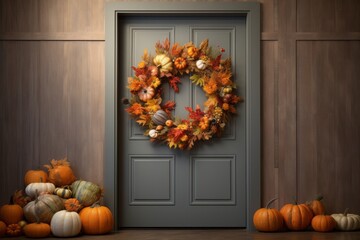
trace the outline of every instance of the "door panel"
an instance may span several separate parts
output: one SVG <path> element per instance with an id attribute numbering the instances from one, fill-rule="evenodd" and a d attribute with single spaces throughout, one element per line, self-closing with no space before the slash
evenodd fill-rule
<path id="1" fill-rule="evenodd" d="M 140 127 L 121 109 L 119 113 L 119 147 L 118 159 L 119 173 L 119 227 L 246 227 L 246 194 L 245 133 L 245 112 L 244 105 L 239 104 L 238 113 L 227 126 L 224 136 L 201 143 L 189 151 L 169 149 L 167 146 L 149 142 L 148 138 L 143 135 L 144 130 Z M 189 17 L 152 16 L 138 18 L 132 17 L 122 18 L 118 31 L 122 39 L 119 43 L 119 72 L 118 91 L 121 96 L 131 97 L 126 87 L 127 83 L 127 77 L 134 75 L 130 66 L 136 66 L 141 59 L 144 49 L 148 49 L 151 56 L 155 55 L 155 43 L 168 38 L 172 44 L 176 42 L 183 44 L 191 40 L 197 45 L 208 37 L 210 46 L 215 50 L 220 47 L 227 49 L 223 57 L 232 57 L 233 78 L 238 87 L 238 94 L 244 97 L 245 81 L 245 19 L 241 17 Z M 176 95 L 168 86 L 164 85 L 164 100 L 174 100 L 177 105 L 173 114 L 182 118 L 187 118 L 186 106 L 196 107 L 197 103 L 200 107 L 206 99 L 204 92 L 197 86 L 191 83 L 188 75 L 181 78 L 180 92 Z"/>

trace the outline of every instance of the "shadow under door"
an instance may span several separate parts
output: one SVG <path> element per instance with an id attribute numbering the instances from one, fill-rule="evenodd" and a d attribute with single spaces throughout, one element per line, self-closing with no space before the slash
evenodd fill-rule
<path id="1" fill-rule="evenodd" d="M 246 196 L 245 125 L 245 105 L 240 103 L 237 110 L 238 114 L 232 118 L 222 138 L 215 138 L 209 141 L 201 142 L 191 150 L 178 150 L 170 149 L 165 145 L 150 142 L 148 137 L 143 135 L 144 130 L 128 117 L 124 110 L 126 106 L 120 106 L 118 120 L 118 158 L 119 227 L 246 227 Z M 223 58 L 231 57 L 232 63 L 233 79 L 237 85 L 238 94 L 245 98 L 245 69 L 246 39 L 245 18 L 238 16 L 216 16 L 162 16 L 124 17 L 119 21 L 118 30 L 119 37 L 118 50 L 118 69 L 119 75 L 118 86 L 119 98 L 125 96 L 129 98 L 130 94 L 127 88 L 127 78 L 134 75 L 130 66 L 137 66 L 145 48 L 155 57 L 155 43 L 169 38 L 171 44 L 177 42 L 182 45 L 192 40 L 198 47 L 202 40 L 209 39 L 209 44 L 215 53 L 220 47 L 225 49 Z M 186 105 L 195 108 L 197 104 L 201 106 L 206 98 L 202 90 L 194 84 L 184 75 L 181 80 L 180 92 L 175 94 L 170 88 L 164 87 L 163 103 L 167 100 L 174 100 L 177 106 L 172 115 L 187 118 Z"/>

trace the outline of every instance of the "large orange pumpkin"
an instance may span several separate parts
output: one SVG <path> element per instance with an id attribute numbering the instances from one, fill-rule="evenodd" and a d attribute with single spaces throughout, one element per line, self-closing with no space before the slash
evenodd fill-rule
<path id="1" fill-rule="evenodd" d="M 47 178 L 48 176 L 46 172 L 42 170 L 30 170 L 25 173 L 24 181 L 26 186 L 30 184 L 30 183 L 47 182 Z"/>
<path id="2" fill-rule="evenodd" d="M 314 230 L 320 232 L 328 232 L 334 230 L 334 229 L 336 226 L 336 222 L 332 216 L 328 215 L 316 215 L 312 220 L 311 225 Z"/>
<path id="3" fill-rule="evenodd" d="M 10 203 L 10 204 L 3 205 L 0 209 L 0 220 L 4 222 L 6 225 L 15 224 L 22 220 L 24 215 L 23 210 L 20 205 Z"/>
<path id="4" fill-rule="evenodd" d="M 324 205 L 321 200 L 324 198 L 322 196 L 318 196 L 316 199 L 306 203 L 307 205 L 312 211 L 315 217 L 317 215 L 321 215 L 325 214 L 325 209 Z"/>
<path id="5" fill-rule="evenodd" d="M 66 186 L 64 185 L 69 185 L 75 181 L 76 179 L 75 175 L 74 175 L 69 163 L 65 157 L 64 159 L 56 160 L 55 159 L 51 160 L 51 165 L 44 165 L 48 170 L 49 175 L 48 177 L 48 181 L 52 183 L 57 187 Z"/>
<path id="6" fill-rule="evenodd" d="M 112 230 L 114 222 L 113 221 L 113 216 L 109 208 L 96 204 L 92 205 L 93 206 L 83 208 L 79 213 L 82 224 L 82 229 L 85 234 L 104 234 L 108 233 Z"/>
<path id="7" fill-rule="evenodd" d="M 261 208 L 256 211 L 253 217 L 253 222 L 257 230 L 265 232 L 272 232 L 281 230 L 283 226 L 283 218 L 279 211 L 278 210 L 273 208 L 269 208 L 270 204 L 276 200 L 278 198 L 274 198 L 268 202 L 265 208 Z"/>
<path id="8" fill-rule="evenodd" d="M 310 225 L 313 215 L 313 214 L 309 207 L 305 204 L 286 204 L 280 209 L 280 213 L 281 213 L 284 219 L 285 225 L 286 225 L 288 229 L 297 231 L 300 230 L 304 230 Z"/>
<path id="9" fill-rule="evenodd" d="M 3 237 L 5 235 L 6 231 L 6 224 L 2 221 L 0 221 L 0 237 Z"/>

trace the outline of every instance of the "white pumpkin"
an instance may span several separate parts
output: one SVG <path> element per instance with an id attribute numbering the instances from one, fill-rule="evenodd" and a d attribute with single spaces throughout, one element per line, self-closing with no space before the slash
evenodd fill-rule
<path id="1" fill-rule="evenodd" d="M 203 70 L 205 69 L 207 65 L 206 65 L 205 61 L 201 60 L 197 60 L 199 61 L 196 61 L 196 65 L 198 69 Z"/>
<path id="2" fill-rule="evenodd" d="M 54 236 L 59 237 L 71 237 L 75 236 L 79 234 L 81 230 L 81 221 L 80 217 L 78 213 L 73 211 L 71 212 L 64 210 L 62 210 L 55 213 L 51 220 L 50 227 L 51 225 L 51 231 Z"/>
<path id="3" fill-rule="evenodd" d="M 55 185 L 52 183 L 44 183 L 40 182 L 38 183 L 30 183 L 25 189 L 26 194 L 31 197 L 34 198 L 36 197 L 42 193 L 47 193 L 51 194 L 53 193 L 55 189 Z"/>
<path id="4" fill-rule="evenodd" d="M 155 129 L 151 129 L 149 132 L 149 136 L 152 138 L 156 138 L 158 135 L 157 131 Z"/>
<path id="5" fill-rule="evenodd" d="M 348 213 L 348 209 L 346 209 L 344 213 L 336 214 L 332 214 L 331 216 L 333 217 L 337 224 L 336 229 L 344 231 L 351 231 L 360 229 L 360 216 L 355 214 L 350 214 Z"/>
<path id="6" fill-rule="evenodd" d="M 159 68 L 160 68 L 160 72 L 167 73 L 172 70 L 173 66 L 172 67 L 172 62 L 170 58 L 164 54 L 160 54 L 156 56 L 155 57 L 153 60 L 154 64 Z"/>

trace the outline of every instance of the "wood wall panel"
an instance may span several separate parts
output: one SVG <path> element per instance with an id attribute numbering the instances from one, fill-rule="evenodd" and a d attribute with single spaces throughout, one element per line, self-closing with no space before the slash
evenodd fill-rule
<path id="1" fill-rule="evenodd" d="M 274 197 L 279 197 L 278 206 L 295 198 L 301 201 L 309 200 L 318 193 L 323 193 L 329 210 L 340 211 L 347 205 L 360 213 L 358 204 L 360 196 L 354 189 L 360 182 L 357 172 L 359 168 L 359 111 L 360 107 L 355 98 L 359 85 L 355 80 L 360 74 L 358 66 L 360 38 L 360 0 L 258 0 L 261 4 L 262 40 L 261 59 L 262 103 L 262 204 Z M 104 6 L 107 0 L 2 0 L 0 4 L 0 157 L 1 161 L 0 180 L 0 204 L 7 202 L 9 196 L 14 190 L 23 186 L 22 177 L 27 169 L 36 168 L 54 158 L 68 156 L 78 177 L 103 184 L 104 105 L 105 96 L 104 49 Z"/>
<path id="2" fill-rule="evenodd" d="M 261 51 L 261 92 L 262 96 L 261 103 L 262 121 L 261 119 L 262 137 L 262 158 L 262 169 L 261 171 L 262 179 L 261 183 L 262 187 L 262 205 L 266 205 L 267 202 L 278 195 L 278 152 L 277 119 L 277 81 L 278 45 L 277 41 L 263 41 Z M 274 205 L 275 207 L 278 203 L 277 201 Z"/>
<path id="3" fill-rule="evenodd" d="M 360 32 L 360 1 L 354 0 L 315 0 L 317 1 L 309 0 L 297 0 L 297 30 L 300 32 Z"/>
<path id="4" fill-rule="evenodd" d="M 360 182 L 360 178 L 355 169 L 359 170 L 360 149 L 355 146 L 360 146 L 360 110 L 358 102 L 358 92 L 360 88 L 359 77 L 359 70 L 355 63 L 360 61 L 360 41 L 311 41 L 298 43 L 298 101 L 297 105 L 298 113 L 298 170 L 299 198 L 303 201 L 312 199 L 317 193 L 322 193 L 329 210 L 333 212 L 342 212 L 346 206 L 356 212 L 360 212 L 360 196 L 356 192 Z"/>

